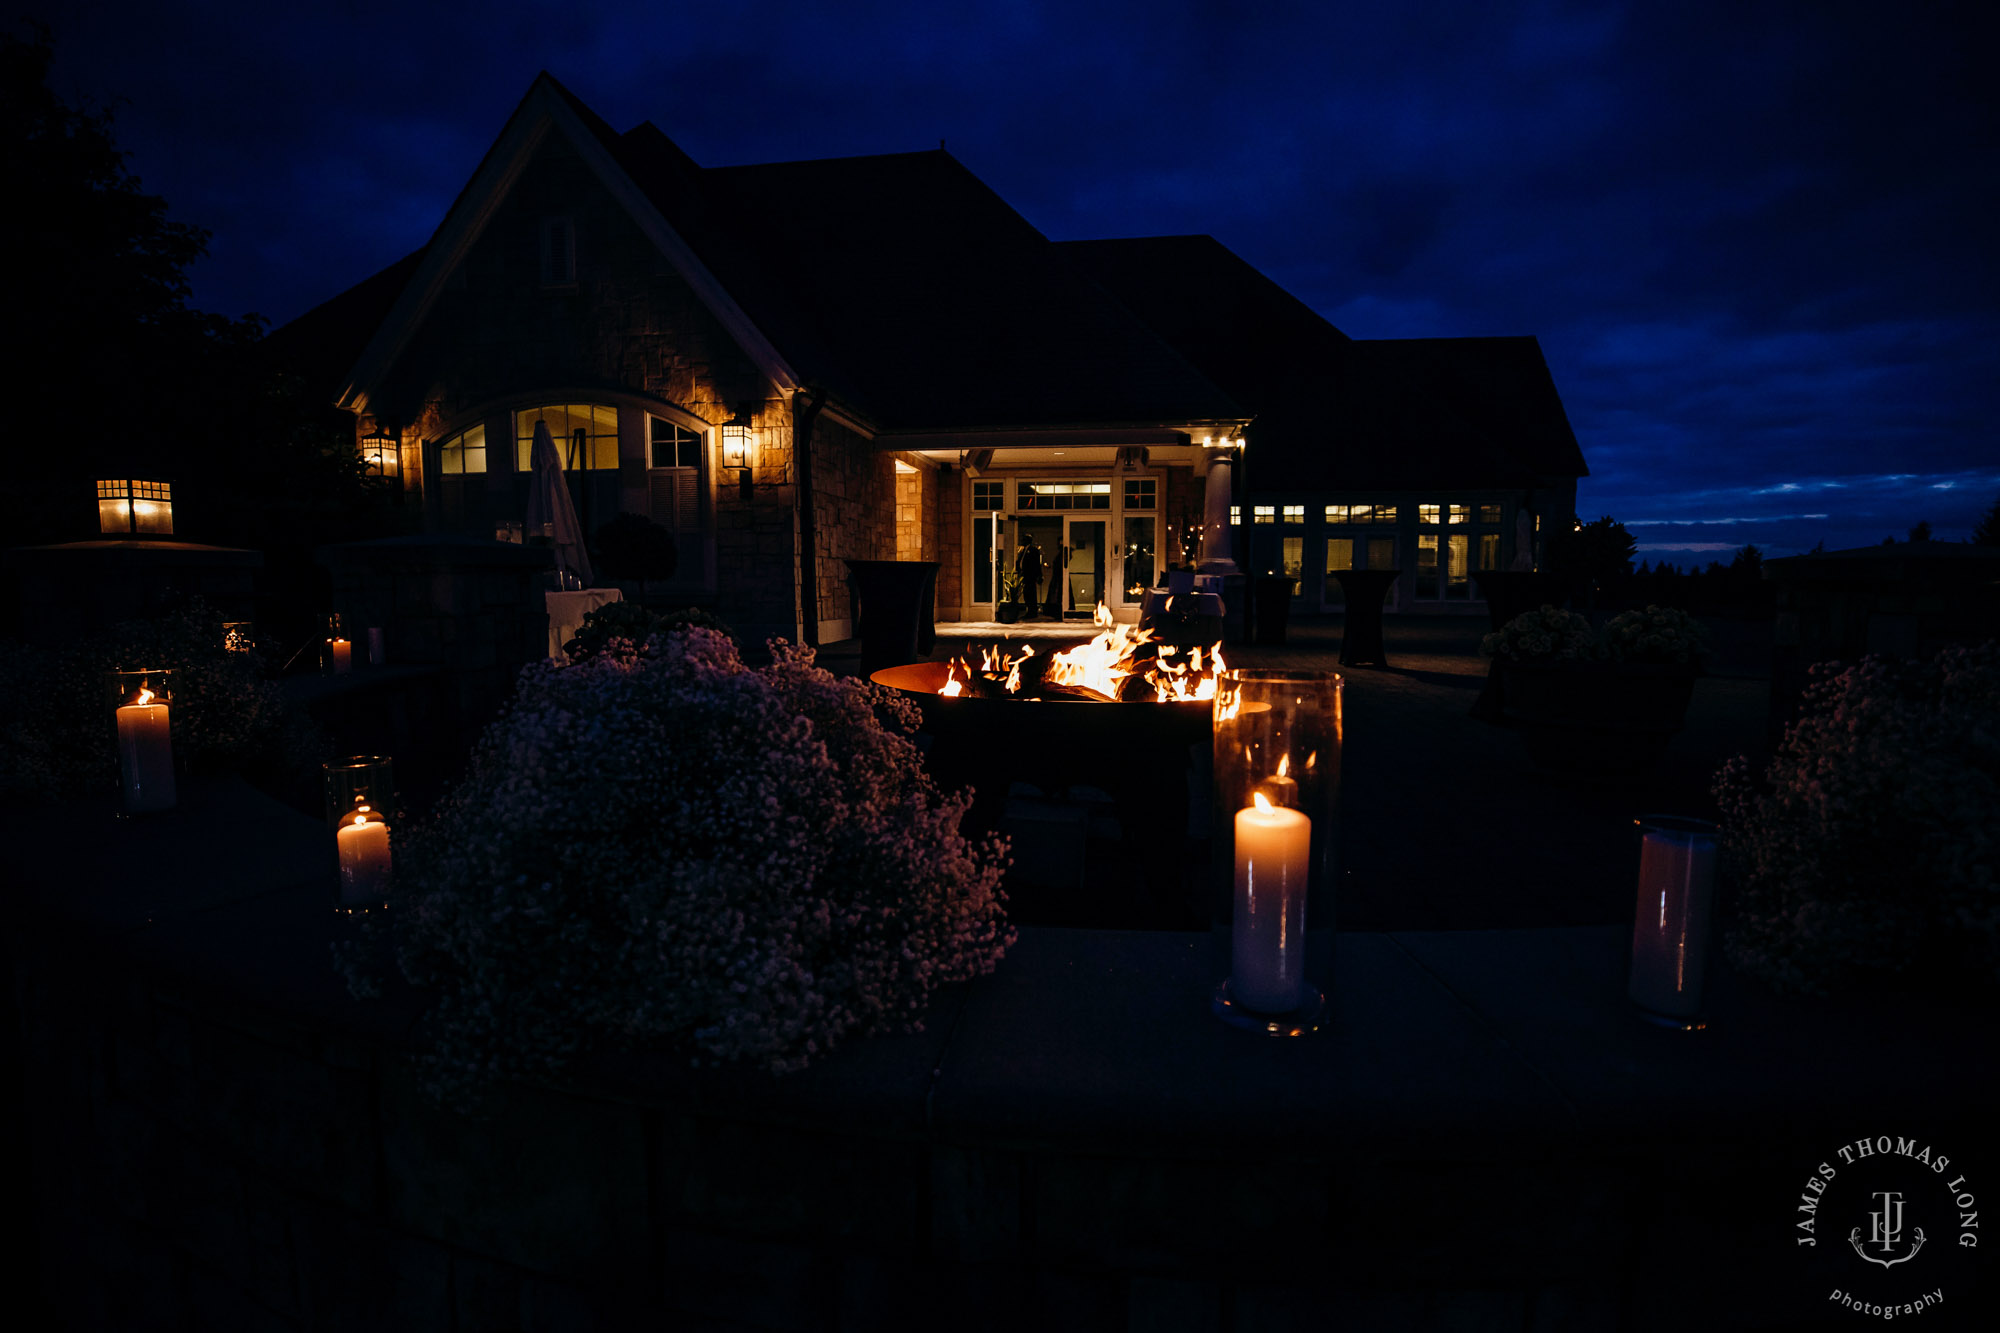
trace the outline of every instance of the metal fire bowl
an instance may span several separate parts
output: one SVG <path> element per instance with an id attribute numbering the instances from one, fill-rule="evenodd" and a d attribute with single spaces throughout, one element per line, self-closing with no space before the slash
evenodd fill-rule
<path id="1" fill-rule="evenodd" d="M 971 754 L 1017 757 L 1029 761 L 1024 780 L 1035 781 L 1034 773 L 1110 788 L 1119 785 L 1120 770 L 1164 747 L 1181 749 L 1210 743 L 1213 702 L 1103 702 L 938 695 L 937 691 L 949 680 L 949 663 L 926 662 L 880 669 L 869 678 L 910 698 L 924 714 L 924 730 L 933 735 L 933 757 L 952 763 L 964 762 Z"/>

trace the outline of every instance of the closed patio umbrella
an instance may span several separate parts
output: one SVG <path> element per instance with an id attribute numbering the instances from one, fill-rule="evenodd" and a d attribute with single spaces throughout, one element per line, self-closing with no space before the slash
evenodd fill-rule
<path id="1" fill-rule="evenodd" d="M 559 566 L 574 574 L 586 588 L 592 581 L 592 572 L 576 510 L 564 478 L 562 462 L 545 421 L 537 421 L 531 448 L 531 480 L 525 525 L 531 534 L 547 531 L 551 534 Z"/>

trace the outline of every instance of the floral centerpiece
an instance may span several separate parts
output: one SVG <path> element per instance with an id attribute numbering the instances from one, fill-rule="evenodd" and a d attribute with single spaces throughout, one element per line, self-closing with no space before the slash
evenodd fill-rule
<path id="1" fill-rule="evenodd" d="M 1614 662 L 1702 668 L 1711 656 L 1708 632 L 1700 622 L 1680 609 L 1649 605 L 1643 610 L 1626 611 L 1611 618 L 1603 628 L 1602 638 L 1605 655 Z"/>
<path id="2" fill-rule="evenodd" d="M 437 993 L 429 1069 L 433 1093 L 465 1104 L 500 1077 L 552 1075 L 584 1049 L 631 1042 L 678 1051 L 700 1062 L 748 1061 L 778 1073 L 800 1068 L 851 1035 L 917 1027 L 936 988 L 990 971 L 1014 937 L 1004 918 L 1004 843 L 969 841 L 957 831 L 971 794 L 941 795 L 908 737 L 918 714 L 891 691 L 815 669 L 810 651 L 773 644 L 777 660 L 762 670 L 745 667 L 728 636 L 695 625 L 651 638 L 642 648 L 617 640 L 576 666 L 532 665 L 523 672 L 516 701 L 476 746 L 467 776 L 398 850 L 398 961 L 410 980 Z"/>
<path id="3" fill-rule="evenodd" d="M 1928 663 L 1869 657 L 1856 664 L 1823 663 L 1812 667 L 1799 714 L 1761 776 L 1740 756 L 1718 772 L 1714 790 L 1723 814 L 1722 850 L 1736 888 L 1734 923 L 1725 945 L 1736 966 L 1783 988 L 1821 993 L 1873 978 L 1922 973 L 1934 978 L 2000 980 L 2000 645 L 1950 648 Z"/>
<path id="4" fill-rule="evenodd" d="M 1485 635 L 1480 646 L 1484 655 L 1516 662 L 1580 662 L 1601 660 L 1606 650 L 1585 616 L 1546 604 L 1537 610 L 1525 612 L 1509 621 L 1499 630 Z"/>
<path id="5" fill-rule="evenodd" d="M 1482 652 L 1495 659 L 1495 684 L 1481 698 L 1476 715 L 1491 718 L 1495 713 L 1519 729 L 1537 766 L 1554 771 L 1610 775 L 1638 773 L 1656 764 L 1674 734 L 1681 729 L 1707 649 L 1705 628 L 1681 611 L 1653 606 L 1616 615 L 1599 632 L 1581 615 L 1548 605 L 1519 615 L 1482 640 Z"/>

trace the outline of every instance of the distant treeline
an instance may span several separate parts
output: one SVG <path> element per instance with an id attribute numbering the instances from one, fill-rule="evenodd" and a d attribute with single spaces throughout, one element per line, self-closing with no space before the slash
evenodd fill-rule
<path id="1" fill-rule="evenodd" d="M 1774 587 L 1763 579 L 1763 553 L 1754 545 L 1745 545 L 1728 562 L 1710 561 L 1705 567 L 1679 566 L 1670 561 L 1642 562 L 1632 573 L 1612 576 L 1601 583 L 1601 602 L 1618 608 L 1660 605 L 1704 614 L 1766 615 L 1775 609 Z"/>

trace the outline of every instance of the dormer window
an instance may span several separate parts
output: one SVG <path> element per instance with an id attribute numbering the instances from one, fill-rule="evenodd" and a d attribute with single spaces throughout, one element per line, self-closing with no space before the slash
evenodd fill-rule
<path id="1" fill-rule="evenodd" d="M 567 217 L 554 217 L 543 220 L 541 236 L 541 285 L 545 287 L 571 286 L 575 284 L 575 238 L 573 221 Z"/>

